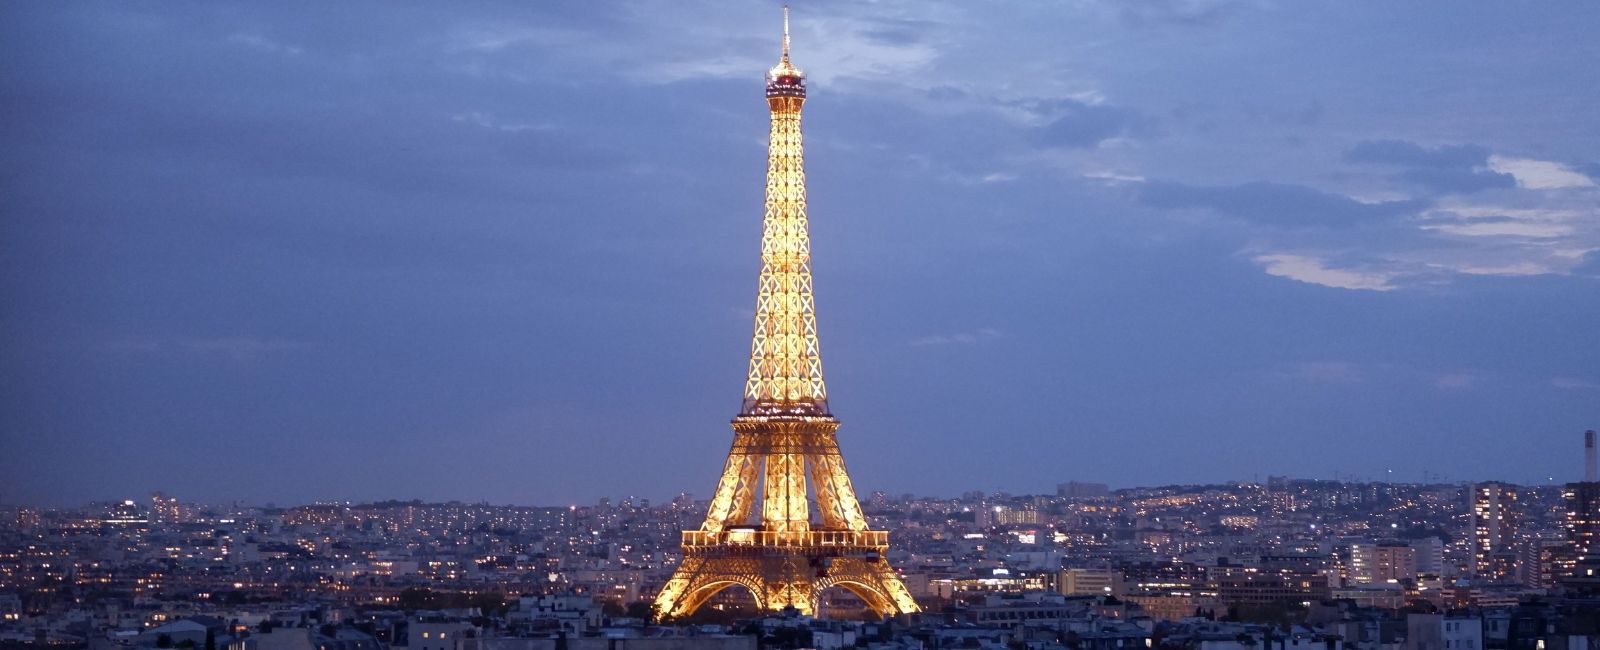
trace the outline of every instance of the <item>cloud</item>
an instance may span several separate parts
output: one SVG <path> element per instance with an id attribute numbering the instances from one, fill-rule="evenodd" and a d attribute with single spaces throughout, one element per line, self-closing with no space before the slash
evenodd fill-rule
<path id="1" fill-rule="evenodd" d="M 1082 177 L 1107 183 L 1113 184 L 1139 182 L 1146 181 L 1145 177 L 1135 174 L 1125 174 L 1110 170 L 1102 170 L 1091 172 L 1083 173 Z"/>
<path id="2" fill-rule="evenodd" d="M 1597 382 L 1584 379 L 1569 377 L 1557 377 L 1552 379 L 1550 383 L 1554 387 L 1564 389 L 1591 390 L 1600 390 L 1600 382 Z"/>
<path id="3" fill-rule="evenodd" d="M 1159 25 L 1196 26 L 1207 26 L 1214 25 L 1232 16 L 1243 3 L 1227 0 L 1125 0 L 1115 4 L 1119 6 L 1119 17 L 1124 24 L 1134 28 Z"/>
<path id="4" fill-rule="evenodd" d="M 1471 388 L 1475 381 L 1475 376 L 1467 373 L 1450 373 L 1441 375 L 1434 382 L 1436 387 L 1446 390 L 1457 390 Z"/>
<path id="5" fill-rule="evenodd" d="M 452 116 L 452 121 L 474 124 L 489 129 L 507 132 L 517 132 L 534 130 L 541 131 L 548 131 L 556 129 L 554 125 L 547 123 L 508 123 L 497 120 L 492 116 L 480 111 L 470 111 Z"/>
<path id="6" fill-rule="evenodd" d="M 1469 237 L 1488 237 L 1505 236 L 1531 238 L 1557 238 L 1573 233 L 1573 226 L 1559 218 L 1553 218 L 1524 211 L 1518 211 L 1518 216 L 1495 214 L 1474 215 L 1448 210 L 1438 210 L 1426 214 L 1427 222 L 1420 225 L 1422 229 Z"/>
<path id="7" fill-rule="evenodd" d="M 1363 374 L 1359 365 L 1351 362 L 1341 361 L 1314 361 L 1295 364 L 1286 372 L 1280 373 L 1284 376 L 1309 383 L 1334 384 L 1347 384 L 1359 382 L 1363 379 Z"/>
<path id="8" fill-rule="evenodd" d="M 1518 187 L 1533 189 L 1591 188 L 1596 186 L 1594 180 L 1557 162 L 1528 159 L 1509 158 L 1496 155 L 1489 158 L 1488 166 L 1495 171 L 1513 176 Z"/>
<path id="9" fill-rule="evenodd" d="M 1528 191 L 1510 174 L 1488 170 L 1494 156 L 1478 145 L 1423 146 L 1394 139 L 1363 142 L 1345 152 L 1347 163 L 1400 166 L 1396 178 L 1411 180 L 1441 193 L 1435 198 L 1366 201 L 1303 186 L 1261 182 L 1229 186 L 1201 187 L 1166 181 L 1148 181 L 1135 190 L 1142 203 L 1161 208 L 1198 208 L 1233 217 L 1245 225 L 1272 226 L 1243 231 L 1250 239 L 1242 247 L 1271 275 L 1332 287 L 1383 291 L 1421 282 L 1440 282 L 1451 274 L 1520 277 L 1554 274 L 1591 275 L 1585 255 L 1600 248 L 1600 230 L 1594 190 L 1546 165 L 1523 165 L 1517 173 L 1534 174 L 1533 185 L 1564 185 L 1561 192 Z M 1318 250 L 1360 254 L 1361 265 L 1335 264 Z M 1463 198 L 1465 192 L 1498 187 L 1489 204 Z"/>
<path id="10" fill-rule="evenodd" d="M 1574 274 L 1600 278 L 1600 249 L 1586 253 L 1580 260 L 1570 271 Z"/>
<path id="11" fill-rule="evenodd" d="M 228 37 L 228 42 L 234 44 L 273 54 L 287 54 L 293 56 L 302 54 L 305 50 L 300 46 L 284 44 L 258 34 L 242 33 L 235 33 Z"/>
<path id="12" fill-rule="evenodd" d="M 1000 338 L 1004 335 L 995 328 L 984 327 L 970 332 L 959 332 L 951 334 L 925 336 L 909 341 L 907 345 L 916 346 L 953 345 L 957 344 L 966 345 L 975 344 L 987 340 Z"/>
<path id="13" fill-rule="evenodd" d="M 1410 142 L 1397 140 L 1363 141 L 1346 152 L 1343 159 L 1351 163 L 1395 166 L 1405 168 L 1397 177 L 1403 181 L 1441 193 L 1469 193 L 1488 189 L 1516 187 L 1514 176 L 1487 168 L 1491 155 L 1486 148 L 1475 145 L 1444 145 L 1430 148 Z"/>
<path id="14" fill-rule="evenodd" d="M 1497 204 L 1476 204 L 1447 198 L 1417 221 L 1417 228 L 1435 237 L 1440 245 L 1422 249 L 1395 252 L 1434 267 L 1475 275 L 1522 276 L 1544 274 L 1568 274 L 1587 275 L 1600 269 L 1585 270 L 1590 260 L 1587 256 L 1600 249 L 1600 221 L 1592 204 L 1595 199 L 1593 190 L 1553 192 L 1515 191 L 1504 196 L 1505 202 Z"/>
<path id="15" fill-rule="evenodd" d="M 760 74 L 777 62 L 779 37 L 778 14 L 770 7 L 753 6 L 731 11 L 725 5 L 688 3 L 670 6 L 640 5 L 601 28 L 582 24 L 564 28 L 491 24 L 458 33 L 456 48 L 492 54 L 522 56 L 518 48 L 542 49 L 565 56 L 581 55 L 640 84 L 663 84 L 706 79 L 758 80 Z M 921 74 L 939 55 L 938 39 L 943 25 L 951 21 L 938 18 L 936 7 L 915 19 L 899 18 L 872 11 L 797 12 L 793 21 L 794 62 L 814 81 L 828 85 L 832 92 L 848 92 L 855 87 L 881 92 L 881 85 L 832 83 L 841 80 L 905 82 L 936 77 Z M 684 39 L 680 30 L 662 29 L 662 25 L 693 24 L 696 38 Z M 752 34 L 751 25 L 761 25 L 769 31 Z"/>
<path id="16" fill-rule="evenodd" d="M 532 395 L 591 414 L 622 398 L 671 431 L 696 426 L 692 395 L 718 395 L 737 356 L 681 354 L 748 341 L 750 312 L 727 324 L 722 305 L 747 305 L 752 238 L 758 236 L 765 122 L 760 76 L 777 58 L 775 5 L 695 3 L 538 3 L 455 7 L 339 5 L 315 16 L 288 8 L 168 10 L 175 5 L 32 3 L 10 12 L 3 120 L 0 285 L 13 308 L 4 320 L 5 431 L 62 431 L 60 458 L 8 455 L 42 477 L 12 480 L 56 500 L 143 490 L 126 450 L 190 450 L 176 462 L 204 462 L 222 429 L 274 443 L 266 455 L 289 457 L 308 440 L 336 440 L 370 464 L 322 472 L 338 482 L 290 481 L 301 493 L 346 494 L 402 452 L 425 458 L 439 430 L 473 431 L 481 414 L 511 411 Z M 1081 332 L 1093 347 L 1027 339 L 1037 362 L 987 399 L 1021 431 L 1036 431 L 1038 394 L 1086 394 L 1085 427 L 1165 430 L 1197 407 L 1260 413 L 1249 391 L 1229 390 L 1228 364 L 1290 370 L 1293 360 L 1424 358 L 1447 364 L 1406 377 L 1414 391 L 1359 391 L 1372 407 L 1334 412 L 1291 391 L 1253 428 L 1212 417 L 1197 433 L 1270 440 L 1276 416 L 1304 416 L 1309 441 L 1347 430 L 1380 438 L 1429 413 L 1466 423 L 1499 406 L 1453 399 L 1433 384 L 1443 372 L 1480 371 L 1474 391 L 1527 365 L 1600 382 L 1570 362 L 1600 292 L 1600 279 L 1547 277 L 1504 281 L 1455 274 L 1583 267 L 1600 277 L 1594 189 L 1518 189 L 1473 146 L 1436 144 L 1475 140 L 1509 153 L 1566 161 L 1597 160 L 1574 133 L 1594 133 L 1593 90 L 1569 84 L 1592 40 L 1568 17 L 1519 6 L 1507 22 L 1469 18 L 1538 34 L 1548 48 L 1454 38 L 1461 29 L 1417 29 L 1405 39 L 1358 39 L 1375 17 L 1359 11 L 1322 15 L 1197 0 L 989 6 L 895 1 L 820 5 L 796 11 L 796 60 L 816 81 L 807 120 L 819 245 L 858 286 L 835 295 L 839 310 L 881 316 L 904 357 L 992 354 L 1040 328 Z M 644 428 L 563 418 L 516 428 L 525 444 L 620 440 Z M 562 500 L 631 490 L 572 463 L 515 492 Z M 1324 361 L 1293 369 L 1313 389 L 1395 386 L 1381 366 Z M 893 289 L 931 281 L 948 303 L 970 302 L 1004 337 L 971 321 L 917 325 L 917 297 Z M 1431 139 L 1384 162 L 1340 161 L 1349 145 L 1398 132 Z M 1373 214 L 1373 203 L 1423 195 L 1480 196 L 1479 206 L 1431 203 L 1441 215 Z M 1168 212 L 1140 204 L 1145 178 L 1190 183 L 1143 199 L 1206 203 Z M 1161 409 L 1125 397 L 1151 366 L 1183 382 L 1153 382 Z M 950 490 L 896 465 L 876 481 Z M 418 485 L 404 496 L 473 497 L 484 482 L 456 481 L 467 494 Z M 1597 391 L 1558 404 L 1530 403 L 1535 416 L 1565 417 Z M 627 373 L 591 373 L 595 358 L 619 353 L 636 366 Z M 949 387 L 889 381 L 891 402 Z M 1449 291 L 1366 293 L 1456 277 Z M 84 351 L 81 341 L 132 333 L 150 337 Z M 650 475 L 662 495 L 704 478 Z M 1067 362 L 1087 381 L 1068 387 L 1046 372 Z M 929 431 L 957 441 L 966 423 L 943 417 Z M 1437 61 L 1371 74 L 1375 61 Z M 890 358 L 883 371 L 930 378 Z M 100 467 L 83 459 L 96 448 L 112 459 Z M 1393 102 L 1415 87 L 1447 89 Z M 1260 463 L 1297 461 L 1284 449 Z M 1266 197 L 1282 205 L 1233 205 Z"/>
<path id="17" fill-rule="evenodd" d="M 1036 130 L 1038 141 L 1046 144 L 1071 148 L 1088 148 L 1097 146 L 1110 139 L 1148 132 L 1152 124 L 1150 119 L 1137 110 L 1100 104 L 1092 104 L 1070 99 L 1056 99 L 1031 108 L 1034 112 L 1052 116 L 1047 123 Z"/>
<path id="18" fill-rule="evenodd" d="M 1255 256 L 1252 260 L 1263 266 L 1264 271 L 1270 275 L 1327 287 L 1357 290 L 1388 291 L 1397 288 L 1392 282 L 1396 275 L 1392 272 L 1331 268 L 1322 260 L 1308 256 L 1278 253 Z"/>
<path id="19" fill-rule="evenodd" d="M 1199 187 L 1164 181 L 1152 181 L 1141 186 L 1138 199 L 1147 205 L 1160 208 L 1203 208 L 1251 222 L 1280 226 L 1304 226 L 1345 227 L 1368 223 L 1391 221 L 1402 215 L 1415 212 L 1425 206 L 1427 202 L 1416 200 L 1385 201 L 1369 203 L 1303 186 L 1261 182 L 1233 186 Z"/>
<path id="20" fill-rule="evenodd" d="M 1495 172 L 1472 170 L 1433 169 L 1410 169 L 1401 173 L 1399 177 L 1405 181 L 1437 192 L 1462 194 L 1491 189 L 1516 187 L 1516 183 L 1512 175 Z"/>
<path id="21" fill-rule="evenodd" d="M 1431 148 L 1402 140 L 1378 140 L 1360 142 L 1345 153 L 1344 158 L 1348 162 L 1372 164 L 1383 164 L 1440 169 L 1454 169 L 1469 168 L 1486 164 L 1490 155 L 1486 148 L 1474 145 L 1445 145 Z"/>

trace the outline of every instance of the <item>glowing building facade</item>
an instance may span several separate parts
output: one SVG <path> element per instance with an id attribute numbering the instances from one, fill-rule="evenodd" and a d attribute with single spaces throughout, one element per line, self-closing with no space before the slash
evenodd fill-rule
<path id="1" fill-rule="evenodd" d="M 1515 485 L 1497 482 L 1475 484 L 1471 501 L 1472 524 L 1472 568 L 1475 576 L 1494 581 L 1508 581 L 1516 576 L 1517 554 L 1513 548 L 1520 519 L 1517 504 L 1517 490 Z"/>
<path id="2" fill-rule="evenodd" d="M 1600 549 L 1600 486 L 1596 474 L 1596 431 L 1585 431 L 1585 481 L 1566 484 L 1563 495 L 1566 506 L 1565 521 L 1567 548 L 1557 559 L 1556 579 L 1567 583 L 1568 590 L 1600 591 Z"/>

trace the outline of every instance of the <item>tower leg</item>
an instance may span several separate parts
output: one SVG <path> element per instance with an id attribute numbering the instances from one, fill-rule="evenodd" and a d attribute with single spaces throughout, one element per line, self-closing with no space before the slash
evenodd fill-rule
<path id="1" fill-rule="evenodd" d="M 879 616 L 890 616 L 902 613 L 911 613 L 921 610 L 897 573 L 883 560 L 872 561 L 856 558 L 841 558 L 834 561 L 825 579 L 819 581 L 818 591 L 834 586 L 846 588 L 860 598 Z"/>
<path id="2" fill-rule="evenodd" d="M 657 597 L 655 608 L 657 617 L 667 619 L 688 616 L 724 589 L 736 585 L 745 587 L 753 595 L 757 609 L 772 611 L 792 607 L 803 614 L 814 615 L 818 610 L 821 592 L 832 586 L 844 587 L 859 597 L 879 616 L 888 616 L 919 611 L 915 601 L 897 574 L 885 561 L 851 557 L 834 557 L 826 567 L 813 564 L 810 557 L 802 554 L 748 555 L 691 555 L 687 556 Z"/>
<path id="3" fill-rule="evenodd" d="M 659 619 L 671 619 L 690 615 L 717 594 L 732 586 L 743 586 L 749 591 L 758 610 L 768 610 L 768 589 L 760 577 L 761 568 L 756 558 L 740 557 L 709 557 L 689 555 L 683 561 L 658 595 L 654 604 L 655 616 Z"/>

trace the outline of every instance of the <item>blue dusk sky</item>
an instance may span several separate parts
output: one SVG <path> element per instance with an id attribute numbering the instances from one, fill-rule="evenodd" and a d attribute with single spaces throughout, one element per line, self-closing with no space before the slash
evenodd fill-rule
<path id="1" fill-rule="evenodd" d="M 971 489 L 1040 493 L 1067 479 L 1126 486 L 1293 477 L 1541 483 L 1579 478 L 1581 434 L 1600 420 L 1600 3 L 1152 1 L 988 2 L 795 2 L 794 61 L 810 75 L 805 131 L 821 348 L 843 449 L 859 491 L 948 495 Z M 768 119 L 761 78 L 778 57 L 780 12 L 777 2 L 568 2 L 519 3 L 4 3 L 0 16 L 0 503 L 68 504 L 166 491 L 186 500 L 455 499 L 541 505 L 710 492 L 726 454 L 746 366 L 757 272 Z"/>

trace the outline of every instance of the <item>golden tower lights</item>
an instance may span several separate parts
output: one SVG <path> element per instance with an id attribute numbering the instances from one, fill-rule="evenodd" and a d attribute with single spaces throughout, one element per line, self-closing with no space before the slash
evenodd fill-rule
<path id="1" fill-rule="evenodd" d="M 741 410 L 733 420 L 734 440 L 705 520 L 700 529 L 682 532 L 683 561 L 658 595 L 655 605 L 658 618 L 689 615 L 719 591 L 737 584 L 749 589 L 760 609 L 775 610 L 791 607 L 808 614 L 816 613 L 820 592 L 835 585 L 848 589 L 880 615 L 916 612 L 918 607 L 896 572 L 886 563 L 887 532 L 870 530 L 845 469 L 835 433 L 840 425 L 828 409 L 816 331 L 800 115 L 806 94 L 804 73 L 790 63 L 788 10 L 785 6 L 783 46 L 779 63 L 768 72 L 766 90 L 771 120 L 760 277 L 750 361 Z M 809 511 L 808 485 L 819 510 L 816 522 Z M 758 518 L 755 507 L 758 491 L 761 501 Z"/>

